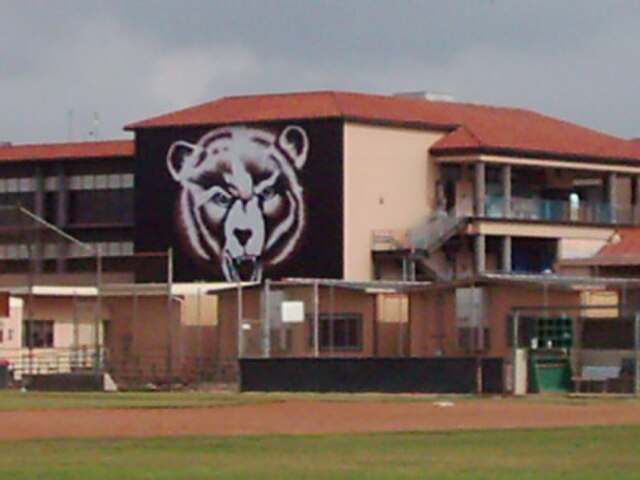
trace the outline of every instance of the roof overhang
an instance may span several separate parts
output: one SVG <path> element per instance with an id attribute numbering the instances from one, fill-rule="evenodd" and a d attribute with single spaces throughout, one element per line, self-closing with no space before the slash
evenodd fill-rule
<path id="1" fill-rule="evenodd" d="M 480 162 L 499 165 L 526 166 L 548 168 L 556 168 L 574 170 L 600 172 L 613 172 L 627 174 L 640 174 L 640 162 L 628 160 L 609 160 L 600 158 L 582 159 L 564 158 L 560 156 L 550 158 L 544 157 L 530 157 L 514 155 L 500 155 L 480 153 L 467 153 L 463 154 L 433 155 L 438 163 L 449 164 L 467 164 Z"/>

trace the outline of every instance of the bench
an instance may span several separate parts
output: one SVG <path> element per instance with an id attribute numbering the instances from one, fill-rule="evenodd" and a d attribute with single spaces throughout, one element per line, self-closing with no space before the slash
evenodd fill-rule
<path id="1" fill-rule="evenodd" d="M 620 376 L 621 366 L 600 366 L 584 365 L 582 369 L 581 375 L 572 377 L 576 392 L 581 392 L 583 384 L 586 384 L 592 386 L 597 386 L 601 392 L 606 393 L 608 389 L 608 384 L 609 380 L 619 378 Z"/>

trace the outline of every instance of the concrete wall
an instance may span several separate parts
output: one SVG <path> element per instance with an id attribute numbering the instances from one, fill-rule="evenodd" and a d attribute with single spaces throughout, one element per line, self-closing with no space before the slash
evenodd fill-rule
<path id="1" fill-rule="evenodd" d="M 435 197 L 436 164 L 428 155 L 428 149 L 443 135 L 439 133 L 397 128 L 346 123 L 344 141 L 344 278 L 350 280 L 363 280 L 372 278 L 371 244 L 373 231 L 383 229 L 409 229 L 425 218 L 433 209 Z"/>

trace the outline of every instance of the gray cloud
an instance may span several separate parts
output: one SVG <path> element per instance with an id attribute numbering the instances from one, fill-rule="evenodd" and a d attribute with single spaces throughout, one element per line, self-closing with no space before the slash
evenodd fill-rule
<path id="1" fill-rule="evenodd" d="M 428 89 L 451 92 L 458 100 L 527 107 L 622 136 L 640 135 L 640 98 L 635 91 L 640 79 L 637 59 L 640 48 L 640 6 L 633 2 L 465 0 L 402 1 L 370 0 L 170 1 L 158 0 L 68 1 L 26 0 L 0 3 L 0 138 L 22 142 L 64 140 L 68 137 L 68 111 L 73 110 L 73 139 L 87 138 L 95 111 L 99 112 L 101 137 L 122 137 L 125 123 L 229 94 L 334 88 L 384 93 L 405 90 Z"/>

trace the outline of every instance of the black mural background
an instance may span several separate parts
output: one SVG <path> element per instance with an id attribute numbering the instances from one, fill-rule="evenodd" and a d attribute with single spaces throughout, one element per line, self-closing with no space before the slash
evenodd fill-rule
<path id="1" fill-rule="evenodd" d="M 298 250 L 293 256 L 279 265 L 266 269 L 262 277 L 274 279 L 289 277 L 341 278 L 343 271 L 343 135 L 342 121 L 337 120 L 312 120 L 300 121 L 284 121 L 254 124 L 243 124 L 279 132 L 288 125 L 297 125 L 306 131 L 309 141 L 309 151 L 307 160 L 299 176 L 307 209 L 306 229 Z M 170 246 L 173 250 L 174 280 L 180 282 L 203 280 L 220 281 L 224 279 L 217 269 L 207 268 L 195 261 L 184 251 L 175 226 L 174 209 L 180 186 L 171 178 L 166 166 L 166 156 L 171 144 L 179 139 L 194 143 L 207 132 L 222 125 L 148 129 L 136 130 L 135 195 L 135 253 L 154 252 L 166 252 Z M 154 261 L 135 261 L 136 281 L 163 281 L 166 277 L 166 260 L 159 258 Z"/>

